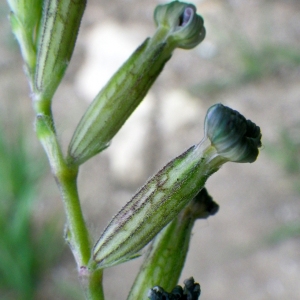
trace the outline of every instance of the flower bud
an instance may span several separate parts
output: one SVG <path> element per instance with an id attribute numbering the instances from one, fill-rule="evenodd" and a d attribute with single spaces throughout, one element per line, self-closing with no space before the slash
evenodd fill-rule
<path id="1" fill-rule="evenodd" d="M 93 252 L 93 261 L 102 269 L 130 259 L 141 249 L 153 239 L 156 234 L 178 215 L 188 202 L 194 198 L 203 187 L 208 177 L 218 170 L 224 163 L 230 160 L 238 162 L 252 162 L 256 159 L 261 136 L 259 127 L 228 107 L 218 104 L 209 109 L 205 122 L 205 137 L 202 141 L 171 161 L 146 183 L 137 193 L 119 212 L 111 221 L 94 247 Z M 220 153 L 215 145 L 219 146 L 220 140 L 222 145 L 230 144 L 230 149 Z"/>
<path id="2" fill-rule="evenodd" d="M 251 163 L 255 161 L 259 153 L 258 148 L 261 147 L 261 136 L 260 128 L 253 123 L 252 121 L 248 120 L 238 112 L 220 104 L 216 104 L 209 109 L 205 121 L 205 134 L 210 140 L 212 144 L 217 150 L 218 154 L 222 156 L 230 161 L 243 163 L 247 162 Z"/>
<path id="3" fill-rule="evenodd" d="M 157 6 L 154 13 L 155 22 L 159 28 L 162 27 L 167 28 L 168 32 L 168 36 L 167 38 L 169 42 L 172 41 L 178 48 L 189 49 L 193 48 L 199 44 L 205 37 L 205 29 L 203 25 L 204 23 L 202 17 L 196 14 L 196 8 L 194 5 L 181 2 L 177 1 L 172 2 L 167 4 Z"/>
<path id="4" fill-rule="evenodd" d="M 148 299 L 153 300 L 182 300 L 186 299 L 191 300 L 198 300 L 201 293 L 201 289 L 199 284 L 195 282 L 193 277 L 190 277 L 184 281 L 184 288 L 178 285 L 169 293 L 165 291 L 165 289 L 159 286 L 155 286 L 148 291 Z M 138 298 L 141 299 L 145 299 L 143 298 Z"/>
<path id="5" fill-rule="evenodd" d="M 192 5 L 183 3 L 176 1 L 158 7 L 155 12 L 155 19 L 158 27 L 153 37 L 148 39 L 140 46 L 114 75 L 102 90 L 98 94 L 85 113 L 78 125 L 72 138 L 68 151 L 68 160 L 70 164 L 75 164 L 80 165 L 107 147 L 111 140 L 143 99 L 152 85 L 163 69 L 165 64 L 170 58 L 175 48 L 178 47 L 189 49 L 195 46 L 203 40 L 205 31 L 202 18 L 195 13 L 196 8 Z"/>
<path id="6" fill-rule="evenodd" d="M 57 0 L 45 1 L 45 7 L 43 7 L 43 16 L 41 28 L 39 34 L 38 53 L 34 87 L 34 91 L 36 95 L 36 99 L 43 98 L 51 99 L 57 88 L 64 74 L 70 60 L 75 44 L 81 20 L 86 4 L 86 0 L 65 0 L 61 1 Z"/>

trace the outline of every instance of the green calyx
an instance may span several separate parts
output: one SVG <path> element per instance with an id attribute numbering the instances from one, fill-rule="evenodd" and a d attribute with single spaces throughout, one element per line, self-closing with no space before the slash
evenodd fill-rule
<path id="1" fill-rule="evenodd" d="M 156 234 L 178 215 L 188 202 L 194 198 L 203 187 L 208 177 L 218 170 L 225 161 L 223 160 L 214 159 L 217 151 L 208 143 L 201 143 L 192 147 L 171 161 L 147 182 L 137 193 L 119 212 L 111 221 L 95 245 L 93 251 L 93 259 L 99 268 L 106 268 L 123 262 L 130 259 L 154 238 Z"/>
<path id="2" fill-rule="evenodd" d="M 219 155 L 233 162 L 245 163 L 247 162 L 251 163 L 256 160 L 259 152 L 258 148 L 261 148 L 261 132 L 259 127 L 251 121 L 247 119 L 238 112 L 220 104 L 216 104 L 208 110 L 205 121 L 205 134 L 210 140 L 212 144 L 216 149 Z"/>
<path id="3" fill-rule="evenodd" d="M 196 8 L 192 5 L 176 1 L 165 5 L 161 5 L 156 8 L 154 17 L 158 27 L 153 37 L 146 39 L 120 68 L 98 94 L 93 101 L 83 116 L 75 131 L 68 149 L 68 162 L 71 164 L 80 165 L 106 148 L 110 143 L 112 139 L 143 99 L 163 69 L 168 60 L 170 59 L 175 48 L 178 47 L 189 49 L 194 47 L 202 41 L 205 35 L 205 31 L 202 18 L 196 14 Z"/>
<path id="4" fill-rule="evenodd" d="M 44 2 L 42 22 L 38 37 L 38 47 L 36 67 L 33 89 L 36 95 L 36 100 L 45 99 L 43 98 L 51 99 L 63 77 L 72 55 L 74 48 L 81 20 L 86 4 L 86 0 L 80 0 L 76 1 L 68 0 L 61 1 L 57 0 L 50 0 Z"/>
<path id="5" fill-rule="evenodd" d="M 189 4 L 177 1 L 172 2 L 167 4 L 157 6 L 154 13 L 154 18 L 157 26 L 165 29 L 168 33 L 167 38 L 170 43 L 171 40 L 175 47 L 186 49 L 191 49 L 198 45 L 205 37 L 205 31 L 204 22 L 201 16 L 196 14 L 196 8 L 193 4 Z"/>
<path id="6" fill-rule="evenodd" d="M 96 265 L 100 268 L 106 268 L 133 258 L 147 244 L 171 221 L 178 215 L 181 211 L 199 192 L 204 187 L 206 180 L 225 163 L 229 161 L 238 162 L 253 162 L 257 158 L 258 149 L 261 145 L 261 137 L 260 128 L 237 112 L 220 104 L 213 106 L 208 110 L 205 121 L 205 136 L 200 143 L 192 147 L 171 161 L 147 182 L 137 193 L 119 212 L 111 221 L 93 248 L 93 259 L 90 263 Z"/>

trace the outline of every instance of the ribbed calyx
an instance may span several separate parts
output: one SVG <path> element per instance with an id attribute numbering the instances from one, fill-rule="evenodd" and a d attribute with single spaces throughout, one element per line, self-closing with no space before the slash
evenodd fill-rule
<path id="1" fill-rule="evenodd" d="M 240 113 L 217 103 L 208 110 L 205 120 L 205 136 L 200 143 L 192 147 L 171 161 L 149 180 L 137 193 L 119 212 L 111 221 L 95 245 L 93 251 L 93 262 L 101 268 L 105 268 L 133 258 L 149 242 L 154 238 L 156 234 L 178 215 L 183 208 L 195 197 L 204 186 L 207 179 L 225 163 L 229 161 L 236 162 L 254 162 L 258 155 L 258 149 L 261 145 L 261 137 L 260 128 L 250 121 L 245 119 Z"/>
<path id="2" fill-rule="evenodd" d="M 143 99 L 163 69 L 175 49 L 180 48 L 190 49 L 199 44 L 205 38 L 205 29 L 203 25 L 203 20 L 200 16 L 196 14 L 196 9 L 193 5 L 175 1 L 168 4 L 160 5 L 156 8 L 154 16 L 157 27 L 155 34 L 150 38 L 146 39 L 120 68 L 98 94 L 93 101 L 83 116 L 78 125 L 72 138 L 68 151 L 68 159 L 69 163 L 79 165 L 108 147 L 112 139 Z"/>

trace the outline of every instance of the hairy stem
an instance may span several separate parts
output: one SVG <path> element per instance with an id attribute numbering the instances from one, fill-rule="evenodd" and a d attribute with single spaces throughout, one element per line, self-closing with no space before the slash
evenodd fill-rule
<path id="1" fill-rule="evenodd" d="M 77 186 L 77 182 L 78 168 L 73 166 L 71 167 L 66 164 L 62 154 L 61 149 L 56 136 L 52 116 L 43 114 L 37 113 L 36 124 L 36 129 L 38 137 L 45 150 L 48 157 L 52 172 L 54 176 L 61 193 L 67 218 L 67 233 L 66 235 L 76 261 L 79 268 L 86 265 L 89 261 L 91 249 L 90 245 L 89 236 L 82 213 L 79 198 Z"/>
<path id="2" fill-rule="evenodd" d="M 90 300 L 104 300 L 102 281 L 103 270 L 88 269 L 87 266 L 91 256 L 91 247 L 89 235 L 82 212 L 79 198 L 77 185 L 78 167 L 68 165 L 63 157 L 60 145 L 58 143 L 52 116 L 51 109 L 46 107 L 46 105 L 35 105 L 37 114 L 35 126 L 38 137 L 46 152 L 51 168 L 53 174 L 61 194 L 67 219 L 67 228 L 65 237 L 72 251 L 77 264 L 78 271 L 86 298 Z M 43 103 L 43 101 L 38 102 Z"/>

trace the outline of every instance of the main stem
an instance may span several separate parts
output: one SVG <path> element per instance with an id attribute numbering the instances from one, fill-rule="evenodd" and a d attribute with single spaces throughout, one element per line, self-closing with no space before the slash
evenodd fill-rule
<path id="1" fill-rule="evenodd" d="M 36 114 L 36 129 L 37 135 L 47 154 L 51 169 L 61 194 L 67 219 L 66 239 L 70 246 L 77 264 L 79 274 L 85 293 L 87 299 L 94 300 L 99 300 L 104 299 L 102 284 L 102 270 L 89 270 L 87 266 L 91 256 L 91 247 L 89 235 L 83 216 L 79 198 L 77 185 L 78 167 L 73 165 L 68 165 L 62 154 L 61 148 L 58 142 L 50 105 L 51 101 L 40 97 L 34 98 L 34 107 Z"/>
<path id="2" fill-rule="evenodd" d="M 58 172 L 54 173 L 55 178 L 58 186 L 60 190 L 67 218 L 67 227 L 66 238 L 72 250 L 76 260 L 78 267 L 86 266 L 90 258 L 91 249 L 90 244 L 89 236 L 82 213 L 78 192 L 77 186 L 77 182 L 78 168 L 71 168 L 65 164 L 60 164 Z"/>

